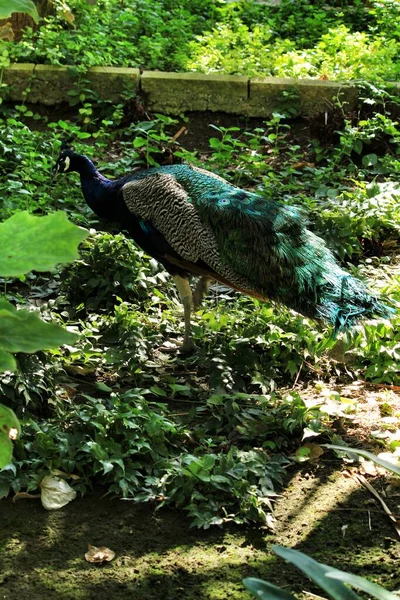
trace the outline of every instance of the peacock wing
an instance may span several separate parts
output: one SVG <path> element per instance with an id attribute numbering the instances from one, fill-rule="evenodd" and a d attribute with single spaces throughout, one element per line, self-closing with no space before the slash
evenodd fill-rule
<path id="1" fill-rule="evenodd" d="M 140 218 L 153 224 L 163 235 L 172 248 L 186 261 L 195 263 L 203 258 L 205 246 L 209 248 L 209 255 L 218 254 L 217 244 L 213 233 L 209 227 L 203 223 L 189 194 L 173 175 L 166 173 L 153 173 L 144 177 L 130 181 L 123 186 L 122 191 L 124 200 L 129 210 Z"/>

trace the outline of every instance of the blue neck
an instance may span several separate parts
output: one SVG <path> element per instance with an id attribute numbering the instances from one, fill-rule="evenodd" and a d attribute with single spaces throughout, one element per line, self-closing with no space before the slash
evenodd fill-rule
<path id="1" fill-rule="evenodd" d="M 81 156 L 77 168 L 80 175 L 82 191 L 86 202 L 91 209 L 99 216 L 108 219 L 115 217 L 117 197 L 119 191 L 122 186 L 123 182 L 118 180 L 112 181 L 108 179 L 99 173 L 92 162 L 86 156 Z"/>

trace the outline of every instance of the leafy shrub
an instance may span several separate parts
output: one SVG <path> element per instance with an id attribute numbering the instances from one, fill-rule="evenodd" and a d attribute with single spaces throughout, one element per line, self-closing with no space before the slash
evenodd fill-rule
<path id="1" fill-rule="evenodd" d="M 215 3 L 210 0 L 184 1 L 177 6 L 168 0 L 153 2 L 135 0 L 122 10 L 118 0 L 104 0 L 90 6 L 81 0 L 71 0 L 70 5 L 75 17 L 74 25 L 65 22 L 61 10 L 53 17 L 47 17 L 45 25 L 35 32 L 28 30 L 20 43 L 8 46 L 8 53 L 13 61 L 76 65 L 79 72 L 88 67 L 107 65 L 135 66 L 147 69 L 213 71 L 251 75 L 270 75 L 305 77 L 327 76 L 331 79 L 362 78 L 369 80 L 379 78 L 396 79 L 399 72 L 398 61 L 400 30 L 397 20 L 399 5 L 398 0 L 385 1 L 373 0 L 366 6 L 360 1 L 328 6 L 321 0 L 317 2 L 284 0 L 276 7 L 247 1 L 223 3 Z M 87 47 L 87 38 L 93 41 L 91 48 Z"/>
<path id="2" fill-rule="evenodd" d="M 73 487 L 82 493 L 99 481 L 111 491 L 139 502 L 148 501 L 185 508 L 195 526 L 205 527 L 230 521 L 238 523 L 257 522 L 265 524 L 270 522 L 271 502 L 275 495 L 274 488 L 282 483 L 282 477 L 287 460 L 279 455 L 270 456 L 267 450 L 239 448 L 230 444 L 228 449 L 211 449 L 207 430 L 197 439 L 195 450 L 187 448 L 192 442 L 186 425 L 169 416 L 170 410 L 167 405 L 146 400 L 151 391 L 138 389 L 119 395 L 113 394 L 105 401 L 85 395 L 81 403 L 75 402 L 67 411 L 59 404 L 55 417 L 44 422 L 24 421 L 24 437 L 15 443 L 15 463 L 0 473 L 0 491 L 5 496 L 10 488 L 16 493 L 22 488 L 31 491 L 36 489 L 43 475 L 57 469 L 80 476 Z M 275 431 L 285 427 L 285 421 L 291 414 L 290 404 L 275 415 Z"/>
<path id="3" fill-rule="evenodd" d="M 136 301 L 142 301 L 148 297 L 149 289 L 162 287 L 169 276 L 155 260 L 146 257 L 143 251 L 134 246 L 133 242 L 120 233 L 116 235 L 99 233 L 91 236 L 81 248 L 81 259 L 65 269 L 61 275 L 62 280 L 61 289 L 69 303 L 77 307 L 78 312 L 108 311 L 115 305 L 125 300 Z"/>

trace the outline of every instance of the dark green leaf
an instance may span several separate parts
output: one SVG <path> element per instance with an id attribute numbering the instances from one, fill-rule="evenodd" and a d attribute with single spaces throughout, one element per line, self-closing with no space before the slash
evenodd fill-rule
<path id="1" fill-rule="evenodd" d="M 36 6 L 32 0 L 6 0 L 6 3 L 2 2 L 0 6 L 0 19 L 6 19 L 10 17 L 13 12 L 25 13 L 30 15 L 37 24 L 39 21 L 39 15 Z"/>
<path id="2" fill-rule="evenodd" d="M 245 586 L 256 598 L 260 598 L 262 600 L 294 600 L 295 598 L 293 595 L 286 592 L 280 588 L 272 584 L 262 580 L 255 578 L 245 578 L 243 582 Z"/>
<path id="3" fill-rule="evenodd" d="M 17 367 L 15 359 L 12 355 L 4 350 L 5 349 L 0 348 L 0 372 L 9 371 L 15 371 Z"/>
<path id="4" fill-rule="evenodd" d="M 395 464 L 381 458 L 365 450 L 350 447 L 331 444 L 323 444 L 322 446 L 335 450 L 346 453 L 350 456 L 355 454 L 363 457 L 368 459 L 394 473 L 400 476 L 400 464 L 398 463 L 399 467 Z"/>
<path id="5" fill-rule="evenodd" d="M 63 344 L 70 344 L 77 340 L 77 335 L 67 331 L 57 324 L 44 322 L 34 313 L 23 310 L 18 310 L 8 302 L 4 300 L 0 300 L 0 348 L 8 352 L 26 352 L 31 353 L 43 349 L 55 348 Z"/>
<path id="6" fill-rule="evenodd" d="M 315 583 L 321 587 L 329 596 L 335 600 L 359 600 L 359 596 L 339 581 L 327 577 L 327 573 L 333 570 L 332 568 L 316 561 L 310 557 L 298 551 L 280 546 L 275 545 L 271 548 L 277 555 L 294 565 L 309 577 Z"/>
<path id="7" fill-rule="evenodd" d="M 362 577 L 339 570 L 333 569 L 327 573 L 327 577 L 333 578 L 349 584 L 380 600 L 398 600 L 398 595 L 390 592 L 378 585 Z"/>

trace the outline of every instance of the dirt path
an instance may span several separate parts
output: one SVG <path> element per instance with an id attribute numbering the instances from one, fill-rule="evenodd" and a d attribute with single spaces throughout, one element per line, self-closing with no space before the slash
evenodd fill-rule
<path id="1" fill-rule="evenodd" d="M 149 507 L 101 497 L 101 492 L 75 501 L 57 512 L 45 512 L 38 500 L 0 501 L 0 516 L 3 526 L 0 537 L 0 598 L 10 600 L 29 598 L 29 600 L 111 600 L 244 599 L 250 598 L 242 584 L 242 577 L 253 576 L 264 578 L 295 592 L 306 590 L 321 593 L 289 566 L 272 554 L 270 546 L 274 543 L 295 547 L 326 563 L 366 576 L 394 590 L 400 587 L 400 547 L 394 529 L 369 496 L 355 481 L 332 469 L 328 462 L 311 469 L 307 468 L 295 473 L 277 504 L 276 511 L 277 522 L 274 534 L 258 528 L 230 528 L 202 531 L 190 529 L 183 513 L 165 510 L 156 513 Z M 108 546 L 117 553 L 114 561 L 104 566 L 91 565 L 85 561 L 84 554 L 88 544 Z"/>

